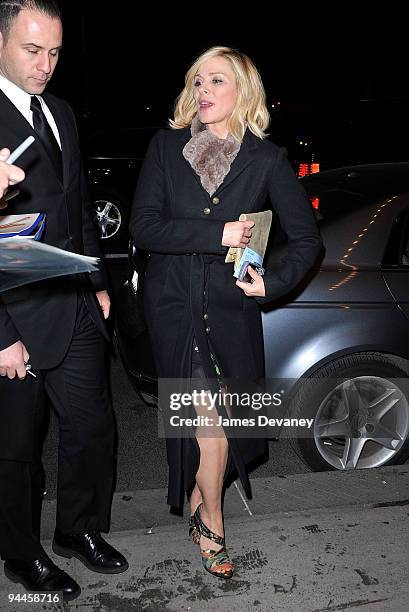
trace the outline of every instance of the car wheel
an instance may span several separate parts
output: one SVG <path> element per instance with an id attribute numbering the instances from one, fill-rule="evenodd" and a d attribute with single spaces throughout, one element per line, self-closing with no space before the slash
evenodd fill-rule
<path id="1" fill-rule="evenodd" d="M 314 471 L 369 468 L 402 463 L 409 457 L 409 383 L 408 379 L 409 363 L 401 359 L 378 353 L 364 352 L 339 358 L 321 368 L 311 377 L 302 382 L 292 403 L 291 414 L 300 418 L 314 418 L 313 436 L 292 439 L 293 447 L 302 460 Z"/>
<path id="2" fill-rule="evenodd" d="M 124 216 L 122 207 L 118 198 L 114 195 L 112 198 L 108 193 L 103 196 L 95 198 L 93 202 L 94 212 L 94 219 L 99 231 L 99 235 L 102 240 L 111 240 L 115 238 L 118 238 L 124 225 Z"/>

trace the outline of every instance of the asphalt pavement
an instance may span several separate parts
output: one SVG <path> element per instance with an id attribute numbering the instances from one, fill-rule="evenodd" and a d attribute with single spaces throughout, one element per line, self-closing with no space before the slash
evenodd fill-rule
<path id="1" fill-rule="evenodd" d="M 368 470 L 303 474 L 252 479 L 253 500 L 247 502 L 238 486 L 233 483 L 226 495 L 225 511 L 227 546 L 237 570 L 231 580 L 216 579 L 205 572 L 201 565 L 198 549 L 187 537 L 187 511 L 183 517 L 170 514 L 165 502 L 166 489 L 132 491 L 115 494 L 109 541 L 127 556 L 130 566 L 127 572 L 113 576 L 92 573 L 75 559 L 67 560 L 50 553 L 55 562 L 73 576 L 82 586 L 80 598 L 63 606 L 25 603 L 9 604 L 8 594 L 24 594 L 24 589 L 0 577 L 0 609 L 9 612 L 25 610 L 69 610 L 102 612 L 208 610 L 280 610 L 288 612 L 334 612 L 340 610 L 367 612 L 407 612 L 409 604 L 408 561 L 409 469 L 405 466 Z M 43 517 L 44 546 L 48 552 L 54 521 L 55 501 L 46 501 Z"/>

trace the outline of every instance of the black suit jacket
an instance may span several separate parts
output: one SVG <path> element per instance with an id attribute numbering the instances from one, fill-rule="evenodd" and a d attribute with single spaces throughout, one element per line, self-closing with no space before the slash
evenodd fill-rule
<path id="1" fill-rule="evenodd" d="M 46 215 L 46 227 L 43 239 L 45 243 L 74 252 L 101 257 L 96 229 L 93 223 L 85 178 L 82 166 L 76 124 L 72 110 L 66 102 L 46 93 L 44 98 L 56 122 L 61 139 L 63 163 L 63 182 L 58 178 L 53 163 L 29 123 L 0 90 L 0 148 L 6 146 L 11 150 L 31 134 L 37 139 L 19 159 L 18 164 L 26 171 L 26 179 L 20 184 L 21 194 L 10 202 L 8 213 L 15 214 L 44 211 Z M 0 350 L 21 339 L 27 348 L 33 368 L 48 369 L 57 365 L 65 355 L 71 339 L 75 322 L 78 290 L 82 287 L 91 315 L 102 333 L 107 336 L 104 321 L 94 293 L 106 287 L 104 275 L 102 271 L 91 274 L 91 283 L 88 275 L 68 276 L 39 282 L 0 294 Z"/>

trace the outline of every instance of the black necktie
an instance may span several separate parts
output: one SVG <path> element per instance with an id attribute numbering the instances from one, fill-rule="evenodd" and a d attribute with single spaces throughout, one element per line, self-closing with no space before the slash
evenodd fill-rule
<path id="1" fill-rule="evenodd" d="M 62 153 L 57 141 L 44 113 L 39 99 L 34 94 L 31 98 L 31 103 L 30 108 L 33 114 L 33 126 L 36 133 L 46 150 L 55 167 L 57 173 L 60 180 L 62 180 Z"/>

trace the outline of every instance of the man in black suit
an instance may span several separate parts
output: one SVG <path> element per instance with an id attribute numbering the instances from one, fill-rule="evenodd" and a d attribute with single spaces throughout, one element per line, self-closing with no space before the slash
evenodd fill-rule
<path id="1" fill-rule="evenodd" d="M 104 573 L 118 573 L 126 570 L 128 565 L 124 557 L 101 537 L 100 532 L 108 530 L 113 481 L 114 454 L 113 447 L 114 422 L 107 390 L 104 357 L 106 332 L 104 320 L 109 314 L 110 304 L 103 273 L 98 272 L 84 278 L 80 275 L 43 281 L 0 294 L 0 549 L 6 576 L 33 591 L 63 591 L 66 599 L 75 598 L 81 591 L 74 580 L 52 563 L 39 542 L 40 502 L 43 480 L 38 443 L 45 394 L 50 399 L 59 419 L 60 433 L 56 529 L 53 542 L 53 552 L 65 557 L 77 557 L 91 570 Z M 12 201 L 10 213 L 29 213 L 42 211 L 46 213 L 44 242 L 64 249 L 95 256 L 100 256 L 96 232 L 89 209 L 74 116 L 67 103 L 49 94 L 42 95 L 55 69 L 62 42 L 62 27 L 60 9 L 54 0 L 0 0 L 0 147 L 14 148 L 29 135 L 35 136 L 35 143 L 18 159 L 27 176 L 20 186 L 21 194 Z M 28 361 L 36 377 L 26 376 Z"/>

